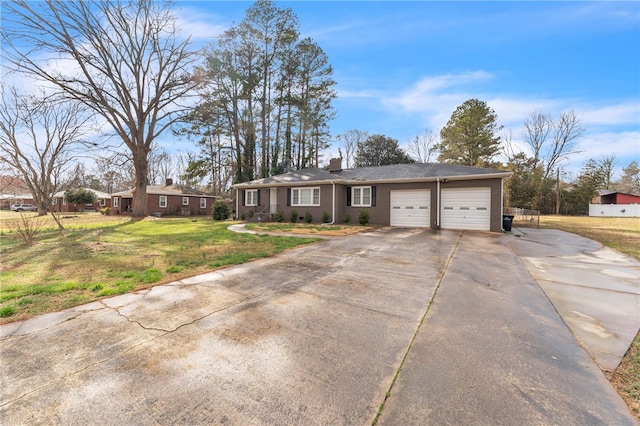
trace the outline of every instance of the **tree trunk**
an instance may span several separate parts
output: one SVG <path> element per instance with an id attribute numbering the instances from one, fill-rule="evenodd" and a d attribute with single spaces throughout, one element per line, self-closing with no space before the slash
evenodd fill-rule
<path id="1" fill-rule="evenodd" d="M 133 160 L 136 173 L 133 197 L 133 210 L 132 215 L 135 217 L 145 217 L 147 214 L 146 195 L 148 170 L 148 156 L 145 148 L 141 147 L 138 147 L 133 153 Z"/>

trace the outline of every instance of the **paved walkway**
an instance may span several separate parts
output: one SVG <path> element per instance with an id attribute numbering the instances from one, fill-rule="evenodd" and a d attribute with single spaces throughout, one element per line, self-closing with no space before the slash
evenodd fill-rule
<path id="1" fill-rule="evenodd" d="M 455 424 L 494 425 L 530 424 L 631 425 L 638 424 L 606 378 L 574 336 L 523 262 L 550 251 L 544 244 L 520 258 L 510 246 L 520 244 L 513 235 L 386 228 L 373 232 L 333 239 L 246 264 L 0 327 L 0 424 L 115 424 L 371 425 L 382 405 L 378 423 L 389 425 Z M 620 269 L 632 274 L 633 266 Z"/>
<path id="2" fill-rule="evenodd" d="M 579 341 L 587 350 L 603 370 L 612 371 L 616 369 L 638 332 L 640 325 L 640 262 L 591 240 L 564 231 L 542 229 L 515 230 L 518 237 L 507 243 L 518 255 Z"/>

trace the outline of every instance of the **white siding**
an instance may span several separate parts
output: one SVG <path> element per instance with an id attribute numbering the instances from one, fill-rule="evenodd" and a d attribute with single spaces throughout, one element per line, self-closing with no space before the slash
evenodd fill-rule
<path id="1" fill-rule="evenodd" d="M 390 192 L 390 225 L 402 227 L 430 227 L 430 190 L 396 190 Z"/>
<path id="2" fill-rule="evenodd" d="M 441 229 L 447 229 L 476 230 L 490 230 L 491 210 L 491 188 L 452 188 L 441 190 Z"/>

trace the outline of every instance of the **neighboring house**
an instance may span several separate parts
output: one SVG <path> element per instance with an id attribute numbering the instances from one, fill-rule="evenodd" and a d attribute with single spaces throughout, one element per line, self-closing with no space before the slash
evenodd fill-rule
<path id="1" fill-rule="evenodd" d="M 12 204 L 22 204 L 26 203 L 35 204 L 32 196 L 29 192 L 29 189 L 25 182 L 20 178 L 12 176 L 0 176 L 0 209 L 8 210 Z"/>
<path id="2" fill-rule="evenodd" d="M 598 196 L 594 198 L 589 206 L 589 216 L 612 217 L 640 217 L 640 196 L 636 195 L 614 191 L 605 190 L 599 192 Z"/>
<path id="3" fill-rule="evenodd" d="M 295 210 L 300 221 L 310 212 L 314 222 L 321 222 L 324 213 L 329 215 L 331 223 L 342 223 L 348 214 L 351 222 L 357 224 L 360 211 L 364 209 L 368 210 L 371 224 L 411 227 L 429 227 L 437 229 L 460 229 L 501 231 L 503 219 L 503 179 L 511 176 L 511 172 L 482 168 L 441 164 L 402 164 L 385 166 L 341 169 L 341 159 L 332 159 L 328 170 L 318 169 L 306 169 L 234 185 L 237 191 L 236 204 L 237 216 L 251 221 L 273 220 L 274 214 L 283 214 L 285 222 L 290 219 L 291 212 Z"/>
<path id="4" fill-rule="evenodd" d="M 9 209 L 11 205 L 16 204 L 36 204 L 31 194 L 27 193 L 23 193 L 21 194 L 0 194 L 0 209 L 7 210 Z"/>
<path id="5" fill-rule="evenodd" d="M 89 188 L 83 188 L 83 189 L 93 192 L 96 196 L 98 200 L 96 203 L 86 205 L 83 207 L 75 203 L 69 203 L 64 197 L 66 191 L 60 191 L 54 194 L 51 204 L 52 204 L 51 210 L 55 212 L 68 212 L 91 211 L 99 211 L 99 210 L 107 207 L 111 207 L 111 195 L 107 193 Z"/>
<path id="6" fill-rule="evenodd" d="M 206 193 L 179 185 L 173 183 L 172 179 L 166 179 L 165 185 L 148 185 L 146 192 L 146 210 L 149 215 L 163 216 L 170 215 L 181 215 L 185 216 L 196 215 L 211 215 L 215 197 Z M 111 214 L 130 214 L 133 210 L 134 197 L 133 197 L 135 189 L 111 194 Z"/>
<path id="7" fill-rule="evenodd" d="M 607 190 L 603 190 L 592 200 L 592 204 L 640 204 L 640 196 L 632 194 L 615 191 Z"/>

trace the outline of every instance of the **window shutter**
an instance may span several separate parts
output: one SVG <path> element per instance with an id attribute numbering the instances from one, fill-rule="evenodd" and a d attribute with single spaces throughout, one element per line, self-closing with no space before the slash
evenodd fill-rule
<path id="1" fill-rule="evenodd" d="M 287 206 L 291 206 L 291 188 L 287 188 Z"/>
<path id="2" fill-rule="evenodd" d="M 346 204 L 347 206 L 351 206 L 351 199 L 352 193 L 351 188 L 352 187 L 348 186 L 346 188 Z"/>
<path id="3" fill-rule="evenodd" d="M 260 193 L 261 193 L 260 189 L 258 189 L 256 190 L 257 200 L 256 205 L 259 206 L 260 206 Z"/>
<path id="4" fill-rule="evenodd" d="M 372 186 L 371 189 L 371 206 L 376 206 L 376 186 Z"/>
<path id="5" fill-rule="evenodd" d="M 243 190 L 241 191 L 242 195 L 242 206 L 246 206 L 246 190 Z"/>

